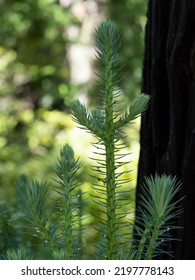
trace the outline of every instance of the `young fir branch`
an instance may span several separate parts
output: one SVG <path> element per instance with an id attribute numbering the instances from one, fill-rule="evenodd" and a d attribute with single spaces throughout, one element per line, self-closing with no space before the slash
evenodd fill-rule
<path id="1" fill-rule="evenodd" d="M 147 106 L 148 106 L 149 98 L 147 95 L 143 94 L 141 94 L 137 99 L 133 101 L 130 107 L 129 112 L 126 112 L 114 125 L 115 129 L 120 129 L 124 126 L 128 124 L 128 123 L 136 118 L 142 113 L 146 110 Z"/>
<path id="2" fill-rule="evenodd" d="M 79 184 L 75 181 L 78 170 L 80 166 L 79 159 L 75 160 L 73 150 L 69 145 L 65 145 L 62 149 L 57 163 L 55 167 L 55 171 L 58 177 L 58 186 L 55 187 L 55 191 L 59 196 L 56 200 L 54 199 L 52 203 L 48 203 L 49 193 L 49 189 L 46 183 L 47 182 L 29 181 L 26 176 L 21 175 L 17 183 L 18 203 L 20 210 L 23 214 L 26 222 L 26 227 L 30 229 L 31 234 L 40 238 L 42 244 L 48 248 L 52 256 L 58 258 L 73 259 L 74 255 L 74 250 L 80 251 L 82 245 L 81 242 L 81 221 L 82 195 L 79 189 L 77 190 Z M 79 247 L 75 240 L 74 232 L 79 232 L 80 237 L 79 238 L 80 242 Z M 74 248 L 74 243 L 77 244 L 77 248 Z"/>
<path id="3" fill-rule="evenodd" d="M 128 113 L 118 119 L 119 114 L 116 109 L 117 99 L 120 93 L 117 86 L 122 74 L 119 65 L 120 41 L 120 36 L 117 25 L 108 19 L 100 25 L 96 31 L 97 63 L 100 71 L 98 85 L 99 83 L 99 93 L 103 94 L 104 104 L 101 109 L 94 109 L 89 113 L 83 104 L 78 101 L 73 102 L 71 107 L 74 120 L 92 133 L 98 138 L 98 142 L 94 145 L 99 149 L 97 153 L 104 158 L 94 160 L 100 164 L 96 166 L 97 176 L 99 183 L 93 188 L 99 193 L 95 197 L 99 210 L 103 216 L 99 218 L 100 223 L 99 230 L 103 237 L 102 248 L 106 248 L 102 254 L 108 259 L 116 259 L 120 236 L 118 233 L 122 223 L 122 215 L 119 215 L 118 211 L 120 207 L 119 202 L 120 202 L 119 187 L 125 184 L 125 180 L 119 179 L 124 173 L 118 171 L 122 165 L 127 164 L 121 160 L 126 155 L 121 152 L 124 147 L 120 142 L 123 137 L 120 129 L 134 119 L 145 110 L 149 101 L 149 97 L 145 95 L 141 95 L 137 100 L 132 103 Z"/>
<path id="4" fill-rule="evenodd" d="M 77 190 L 79 185 L 76 181 L 76 177 L 78 169 L 80 168 L 80 164 L 79 159 L 75 160 L 74 153 L 72 149 L 69 145 L 65 145 L 60 153 L 60 157 L 55 167 L 55 171 L 58 177 L 58 185 L 55 190 L 61 197 L 61 201 L 60 199 L 57 208 L 61 211 L 59 218 L 62 238 L 65 238 L 64 245 L 64 250 L 66 259 L 73 259 L 74 254 L 74 250 L 80 250 L 82 245 L 83 244 L 79 244 L 80 247 L 74 248 L 75 238 L 74 234 L 76 222 L 78 224 L 81 222 L 80 211 L 81 205 L 77 202 L 80 200 L 81 202 L 81 193 Z"/>
<path id="5" fill-rule="evenodd" d="M 172 220 L 178 216 L 181 212 L 181 209 L 177 207 L 181 199 L 177 200 L 175 197 L 180 190 L 181 184 L 177 182 L 176 178 L 174 177 L 164 175 L 160 176 L 157 175 L 153 178 L 152 176 L 147 178 L 144 187 L 144 194 L 141 199 L 141 207 L 139 210 L 140 216 L 139 214 L 138 220 L 140 223 L 140 228 L 138 224 L 134 227 L 139 237 L 137 252 L 134 259 L 152 259 L 158 252 L 162 252 L 160 248 L 162 244 L 172 240 L 170 233 L 171 229 L 178 228 L 172 224 Z"/>
<path id="6" fill-rule="evenodd" d="M 30 181 L 25 175 L 21 175 L 17 183 L 17 189 L 18 201 L 17 203 L 20 210 L 23 214 L 26 222 L 26 227 L 30 229 L 31 235 L 38 237 L 41 241 L 43 245 L 51 250 L 54 250 L 58 248 L 57 243 L 57 237 L 55 233 L 56 225 L 51 225 L 49 222 L 50 215 L 52 214 L 52 209 L 49 208 L 48 201 L 49 189 L 45 181 L 39 182 L 35 180 Z"/>
<path id="7" fill-rule="evenodd" d="M 82 104 L 79 100 L 75 100 L 77 101 L 72 102 L 71 108 L 74 121 L 86 128 L 96 136 L 100 137 L 98 138 L 103 138 L 105 134 L 105 126 L 103 122 L 100 121 L 103 121 L 102 111 L 97 109 L 93 110 L 89 113 L 87 113 L 87 110 L 84 104 Z"/>

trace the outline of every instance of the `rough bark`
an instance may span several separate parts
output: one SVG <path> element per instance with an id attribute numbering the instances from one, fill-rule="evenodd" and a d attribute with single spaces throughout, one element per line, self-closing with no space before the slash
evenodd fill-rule
<path id="1" fill-rule="evenodd" d="M 151 95 L 151 104 L 147 111 L 142 118 L 141 133 L 140 137 L 141 147 L 138 173 L 137 194 L 137 206 L 139 206 L 139 196 L 142 192 L 141 184 L 144 180 L 144 176 L 157 173 L 161 174 L 163 173 L 175 175 L 182 181 L 182 187 L 181 196 L 185 195 L 182 205 L 184 211 L 181 217 L 176 221 L 178 225 L 184 228 L 173 233 L 173 237 L 182 239 L 181 241 L 173 242 L 168 245 L 173 254 L 176 259 L 195 259 L 195 0 L 149 0 L 148 9 L 145 42 L 145 52 L 143 70 L 143 85 L 142 89 L 144 93 Z M 165 259 L 167 255 L 161 255 L 160 258 Z"/>

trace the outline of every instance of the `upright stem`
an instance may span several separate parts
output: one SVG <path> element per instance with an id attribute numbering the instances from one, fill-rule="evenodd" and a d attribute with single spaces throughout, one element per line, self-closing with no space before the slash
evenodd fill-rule
<path id="1" fill-rule="evenodd" d="M 151 237 L 150 242 L 148 246 L 147 251 L 145 258 L 147 260 L 151 260 L 153 256 L 155 248 L 155 246 L 157 242 L 158 236 L 159 238 L 159 233 L 161 225 L 161 222 L 157 221 L 155 226 L 154 227 L 153 232 Z"/>
<path id="2" fill-rule="evenodd" d="M 113 111 L 113 97 L 112 82 L 113 84 L 112 75 L 112 61 L 108 54 L 107 59 L 105 73 L 105 82 L 106 80 L 105 89 L 105 96 L 106 96 L 105 100 L 106 104 L 105 109 L 105 119 L 106 135 L 105 139 L 106 159 L 106 182 L 107 204 L 107 258 L 111 260 L 115 259 L 116 251 L 116 238 L 115 234 L 116 224 L 116 215 L 115 211 L 116 205 L 116 193 L 115 170 L 115 159 L 114 152 L 115 148 L 114 143 L 114 134 Z"/>
<path id="3" fill-rule="evenodd" d="M 67 255 L 67 259 L 71 260 L 73 257 L 73 245 L 72 226 L 72 203 L 71 190 L 72 186 L 71 182 L 65 182 L 64 190 L 66 199 L 65 201 L 64 214 L 65 221 L 64 225 L 65 233 L 66 233 L 65 240 L 65 251 Z"/>
<path id="4" fill-rule="evenodd" d="M 140 241 L 139 242 L 139 246 L 137 252 L 136 258 L 137 260 L 141 260 L 143 256 L 144 251 L 148 237 L 148 235 L 150 232 L 150 228 L 146 227 L 143 233 Z"/>

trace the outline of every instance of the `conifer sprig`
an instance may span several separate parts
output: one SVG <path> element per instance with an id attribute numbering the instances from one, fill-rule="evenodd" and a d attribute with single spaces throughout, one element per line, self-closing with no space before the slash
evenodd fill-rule
<path id="1" fill-rule="evenodd" d="M 18 180 L 17 185 L 18 205 L 20 210 L 24 216 L 24 220 L 26 221 L 26 226 L 34 236 L 37 236 L 41 241 L 44 246 L 53 250 L 57 249 L 57 237 L 55 233 L 55 226 L 52 226 L 48 223 L 51 213 L 48 202 L 48 198 L 49 190 L 47 183 L 43 181 L 40 182 L 36 180 L 31 181 L 25 176 L 22 174 Z"/>
<path id="2" fill-rule="evenodd" d="M 67 259 L 73 259 L 76 249 L 79 250 L 74 246 L 75 242 L 75 238 L 74 234 L 75 228 L 75 223 L 77 223 L 81 217 L 79 217 L 79 208 L 80 206 L 78 202 L 78 196 L 80 197 L 82 193 L 78 193 L 77 188 L 80 186 L 76 179 L 77 173 L 80 167 L 79 159 L 75 159 L 73 150 L 69 145 L 65 145 L 60 153 L 60 157 L 55 167 L 55 171 L 58 177 L 58 186 L 56 186 L 55 190 L 61 197 L 57 206 L 59 212 L 59 216 L 58 218 L 61 230 L 61 235 L 62 239 L 65 239 L 64 244 L 64 250 Z M 79 249 L 81 248 L 82 244 L 79 244 Z"/>
<path id="3" fill-rule="evenodd" d="M 58 196 L 50 202 L 49 197 L 49 188 L 46 182 L 30 181 L 26 176 L 22 175 L 19 179 L 17 184 L 18 204 L 26 222 L 26 228 L 30 229 L 31 234 L 40 238 L 42 244 L 50 251 L 50 255 L 60 258 L 73 259 L 77 252 L 78 246 L 76 239 L 78 230 L 81 236 L 81 232 L 78 225 L 80 221 L 80 209 L 81 205 L 77 202 L 81 200 L 81 192 L 77 189 L 79 185 L 76 180 L 77 173 L 80 166 L 80 161 L 75 159 L 73 150 L 69 145 L 65 145 L 62 149 L 57 163 L 55 167 L 55 171 L 58 177 L 55 181 L 59 184 L 54 189 Z M 82 247 L 80 235 L 80 240 L 79 249 Z M 76 249 L 74 244 L 77 244 L 77 248 Z"/>
<path id="4" fill-rule="evenodd" d="M 119 171 L 121 167 L 127 163 L 122 160 L 126 153 L 122 152 L 125 146 L 119 141 L 124 137 L 120 129 L 134 119 L 145 110 L 149 100 L 149 96 L 142 95 L 134 102 L 127 113 L 119 118 L 119 112 L 116 111 L 117 99 L 120 93 L 118 83 L 122 75 L 120 64 L 120 52 L 121 40 L 117 25 L 108 19 L 101 24 L 96 31 L 96 51 L 97 65 L 99 69 L 98 80 L 99 94 L 103 96 L 103 105 L 101 109 L 94 109 L 88 113 L 85 106 L 76 100 L 72 105 L 72 114 L 75 121 L 92 133 L 99 139 L 96 145 L 98 158 L 95 158 L 98 183 L 94 186 L 94 190 L 98 193 L 94 197 L 101 215 L 99 215 L 99 224 L 98 228 L 102 238 L 100 245 L 102 255 L 108 259 L 116 259 L 121 237 L 119 229 L 123 226 L 123 222 L 122 218 L 124 215 L 120 214 L 121 203 L 120 198 L 120 187 L 129 181 L 121 178 L 124 172 Z"/>
<path id="5" fill-rule="evenodd" d="M 179 202 L 182 198 L 180 199 L 176 199 L 181 187 L 181 183 L 177 181 L 175 177 L 164 175 L 161 176 L 155 175 L 155 177 L 147 177 L 143 186 L 144 193 L 141 199 L 141 206 L 139 210 L 139 217 L 138 219 L 139 223 L 134 227 L 139 237 L 139 244 L 135 258 L 138 259 L 151 259 L 160 252 L 161 244 L 165 244 L 169 241 L 173 240 L 170 234 L 171 230 L 178 228 L 173 224 L 173 220 L 181 214 L 181 208 L 178 208 Z"/>

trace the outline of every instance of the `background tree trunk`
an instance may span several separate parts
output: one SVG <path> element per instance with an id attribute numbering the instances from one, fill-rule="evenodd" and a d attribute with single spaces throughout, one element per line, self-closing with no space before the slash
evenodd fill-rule
<path id="1" fill-rule="evenodd" d="M 143 71 L 143 87 L 141 91 L 152 96 L 150 106 L 142 118 L 141 133 L 141 145 L 138 176 L 136 205 L 139 206 L 139 196 L 142 192 L 141 184 L 145 176 L 156 173 L 160 174 L 164 173 L 174 175 L 182 181 L 182 187 L 181 196 L 185 195 L 182 205 L 184 210 L 182 215 L 176 223 L 184 228 L 172 233 L 174 237 L 182 240 L 177 242 L 172 242 L 168 245 L 173 254 L 176 259 L 195 259 L 195 0 L 149 0 L 148 7 L 148 19 L 146 27 L 145 48 L 145 53 Z M 168 257 L 163 254 L 159 258 L 164 259 Z"/>

